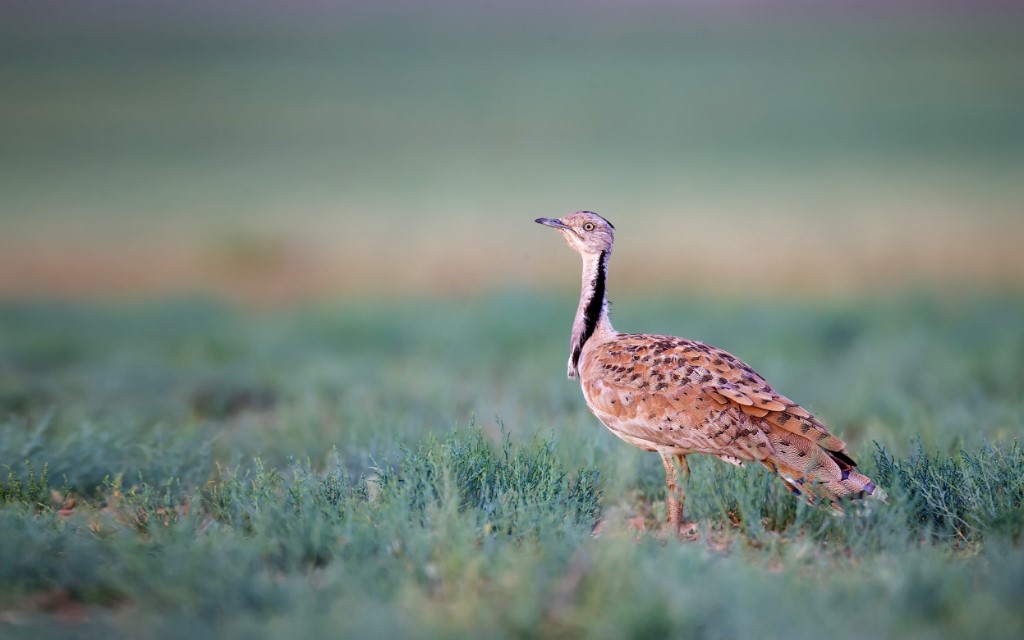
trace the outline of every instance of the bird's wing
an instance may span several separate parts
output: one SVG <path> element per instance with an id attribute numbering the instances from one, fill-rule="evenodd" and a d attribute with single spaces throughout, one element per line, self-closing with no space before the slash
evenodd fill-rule
<path id="1" fill-rule="evenodd" d="M 669 336 L 647 335 L 621 335 L 600 348 L 599 359 L 625 371 L 616 371 L 614 383 L 619 386 L 628 386 L 647 393 L 667 391 L 670 387 L 697 387 L 716 403 L 723 405 L 732 404 L 747 414 L 759 418 L 783 431 L 797 434 L 836 454 L 837 460 L 842 466 L 856 466 L 846 451 L 846 444 L 797 403 L 778 393 L 751 367 L 726 351 L 695 341 Z"/>
<path id="2" fill-rule="evenodd" d="M 751 367 L 727 352 L 701 343 L 668 336 L 621 335 L 588 349 L 583 365 L 583 389 L 591 408 L 616 435 L 634 445 L 651 450 L 706 453 L 734 463 L 744 460 L 756 460 L 783 478 L 791 490 L 813 503 L 822 499 L 834 505 L 843 496 L 861 497 L 878 489 L 868 477 L 857 472 L 844 443 L 801 406 L 773 390 Z"/>
<path id="3" fill-rule="evenodd" d="M 684 353 L 687 361 L 708 370 L 713 378 L 702 386 L 712 397 L 722 403 L 733 402 L 746 413 L 762 418 L 784 430 L 809 438 L 827 450 L 844 452 L 846 445 L 811 414 L 795 402 L 777 392 L 747 364 L 721 349 L 693 342 L 687 352 L 685 346 L 679 350 Z"/>

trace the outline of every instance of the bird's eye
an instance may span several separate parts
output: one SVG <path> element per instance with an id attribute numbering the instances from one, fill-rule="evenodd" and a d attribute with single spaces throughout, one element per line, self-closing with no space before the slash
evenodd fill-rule
<path id="1" fill-rule="evenodd" d="M 583 229 L 586 231 L 593 231 L 595 227 L 593 223 L 587 223 L 583 224 Z"/>

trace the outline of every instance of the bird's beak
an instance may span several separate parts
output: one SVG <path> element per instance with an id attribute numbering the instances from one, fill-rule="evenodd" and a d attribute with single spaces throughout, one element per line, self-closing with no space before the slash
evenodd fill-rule
<path id="1" fill-rule="evenodd" d="M 570 228 L 557 219 L 543 218 L 539 218 L 535 220 L 536 223 L 555 228 L 561 230 L 567 230 Z"/>

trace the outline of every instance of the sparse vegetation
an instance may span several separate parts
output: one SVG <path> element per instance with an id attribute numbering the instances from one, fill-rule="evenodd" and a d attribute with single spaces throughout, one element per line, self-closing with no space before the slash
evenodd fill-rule
<path id="1" fill-rule="evenodd" d="M 619 312 L 630 326 L 672 330 L 722 344 L 751 361 L 789 395 L 811 406 L 851 440 L 863 468 L 887 490 L 890 499 L 839 517 L 801 504 L 764 471 L 695 459 L 687 507 L 700 526 L 699 542 L 664 540 L 657 535 L 663 489 L 657 460 L 616 441 L 587 413 L 573 384 L 562 379 L 564 336 L 547 330 L 571 316 L 570 302 L 507 294 L 460 306 L 405 303 L 246 316 L 197 301 L 134 310 L 22 305 L 0 309 L 0 379 L 4 388 L 24 390 L 3 412 L 0 445 L 0 619 L 5 636 L 266 637 L 314 635 L 465 637 L 694 635 L 705 637 L 817 636 L 825 617 L 832 637 L 1019 637 L 1024 631 L 1018 605 L 1024 593 L 1024 455 L 1019 445 L 1024 377 L 1024 308 L 1017 302 L 991 300 L 957 308 L 929 299 L 820 308 L 709 304 L 672 308 L 633 300 Z M 273 402 L 228 402 L 240 394 Z M 198 411 L 196 397 L 219 399 Z"/>

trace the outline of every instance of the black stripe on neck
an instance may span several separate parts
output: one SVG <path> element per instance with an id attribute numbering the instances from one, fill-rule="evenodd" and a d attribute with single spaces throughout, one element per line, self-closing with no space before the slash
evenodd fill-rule
<path id="1" fill-rule="evenodd" d="M 584 328 L 578 343 L 574 347 L 572 355 L 573 368 L 578 368 L 578 362 L 584 345 L 595 331 L 600 318 L 605 299 L 606 279 L 606 269 L 607 251 L 600 253 L 597 273 L 591 283 L 592 294 L 584 310 Z"/>

